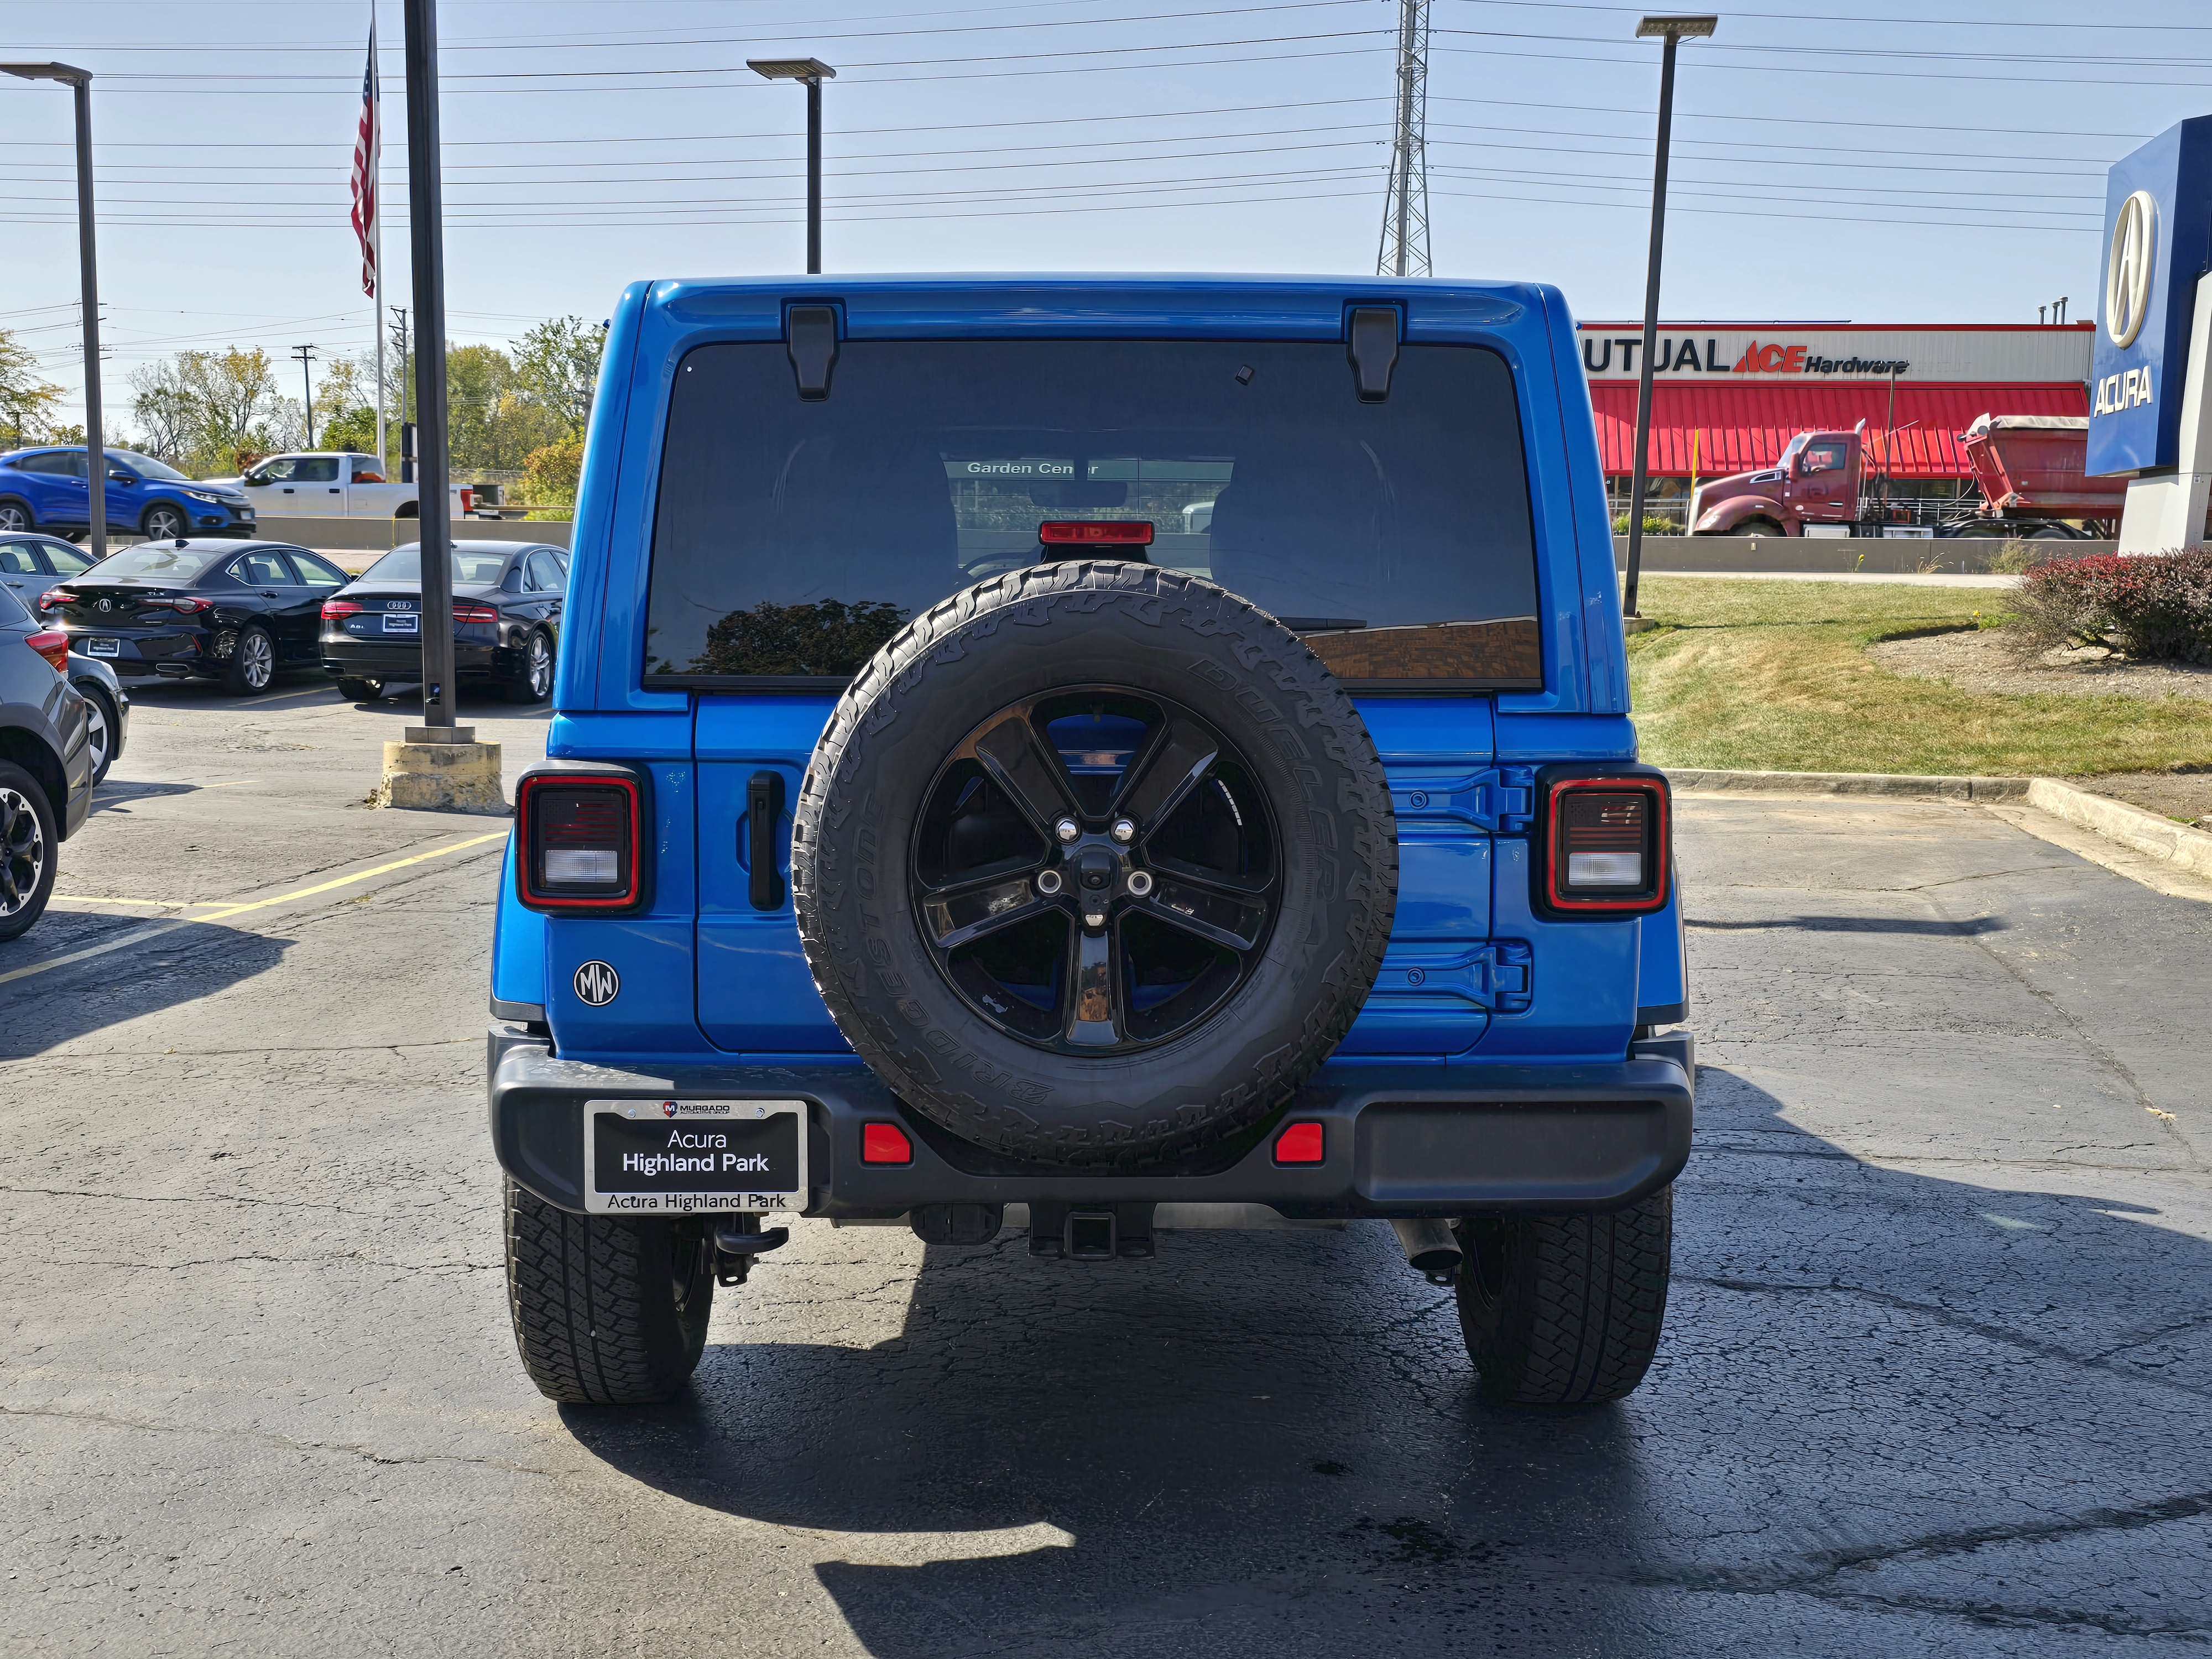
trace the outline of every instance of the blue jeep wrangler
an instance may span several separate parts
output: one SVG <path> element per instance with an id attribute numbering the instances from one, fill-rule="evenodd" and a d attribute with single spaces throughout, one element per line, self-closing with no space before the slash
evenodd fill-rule
<path id="1" fill-rule="evenodd" d="M 712 1297 L 788 1238 L 787 1218 L 908 1224 L 927 1243 L 974 1247 L 1018 1229 L 1032 1257 L 1141 1260 L 1171 1228 L 1387 1220 L 1413 1267 L 1455 1290 L 1468 1351 L 1486 1397 L 1551 1405 L 1618 1399 L 1643 1378 L 1660 1335 L 1669 1264 L 1670 1188 L 1690 1145 L 1693 1066 L 1685 971 L 1664 775 L 1637 762 L 1605 493 L 1571 320 L 1559 293 L 1538 285 L 1278 279 L 1015 277 L 665 282 L 633 285 L 613 317 L 584 470 L 548 760 L 520 782 L 495 936 L 489 1072 L 514 1328 L 526 1370 L 555 1401 L 657 1401 L 682 1389 L 702 1355 Z"/>

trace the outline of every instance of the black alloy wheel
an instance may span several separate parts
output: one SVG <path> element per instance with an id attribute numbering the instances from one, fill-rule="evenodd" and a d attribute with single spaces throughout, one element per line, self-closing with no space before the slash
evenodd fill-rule
<path id="1" fill-rule="evenodd" d="M 975 1014 L 1003 1033 L 1051 1052 L 1101 1057 L 1134 1052 L 1175 1036 L 1212 1014 L 1248 981 L 1266 950 L 1275 917 L 1279 860 L 1273 811 L 1246 761 L 1224 736 L 1192 711 L 1152 692 L 1087 684 L 1026 699 L 989 716 L 957 745 L 928 791 L 914 833 L 909 869 L 914 914 L 939 971 Z"/>
<path id="2" fill-rule="evenodd" d="M 157 503 L 148 507 L 142 518 L 142 531 L 149 540 L 167 540 L 185 536 L 189 529 L 184 512 L 174 505 Z"/>
<path id="3" fill-rule="evenodd" d="M 39 785 L 21 768 L 0 761 L 0 939 L 11 939 L 27 930 L 43 912 L 52 888 L 55 870 L 55 836 Z"/>

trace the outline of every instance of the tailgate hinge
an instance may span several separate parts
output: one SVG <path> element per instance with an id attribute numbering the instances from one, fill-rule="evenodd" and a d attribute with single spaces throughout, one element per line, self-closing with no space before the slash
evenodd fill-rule
<path id="1" fill-rule="evenodd" d="M 1399 766 L 1389 768 L 1393 808 L 1399 819 L 1436 823 L 1462 823 L 1499 836 L 1526 833 L 1534 816 L 1535 768 L 1525 766 L 1492 767 L 1471 775 L 1453 767 Z"/>
<path id="2" fill-rule="evenodd" d="M 1389 951 L 1375 985 L 1372 995 L 1453 998 L 1498 1014 L 1524 1013 L 1533 1002 L 1533 948 L 1527 941 L 1492 940 L 1472 950 L 1430 953 Z"/>

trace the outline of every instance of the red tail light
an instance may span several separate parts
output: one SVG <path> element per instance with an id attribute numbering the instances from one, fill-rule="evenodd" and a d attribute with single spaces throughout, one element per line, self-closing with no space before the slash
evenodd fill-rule
<path id="1" fill-rule="evenodd" d="M 210 611 L 214 609 L 212 603 L 205 599 L 188 597 L 178 597 L 168 601 L 169 607 L 180 614 L 190 615 Z"/>
<path id="2" fill-rule="evenodd" d="M 634 908 L 644 901 L 642 793 L 635 779 L 617 774 L 578 775 L 552 773 L 526 775 L 518 787 L 517 813 L 520 838 L 517 858 L 518 898 L 526 906 L 541 910 L 605 912 Z"/>
<path id="3" fill-rule="evenodd" d="M 46 591 L 37 602 L 41 611 L 65 606 L 76 601 L 77 596 L 68 590 L 58 588 Z"/>
<path id="4" fill-rule="evenodd" d="M 913 1163 L 914 1154 L 911 1140 L 901 1127 L 890 1122 L 870 1122 L 863 1124 L 861 1156 L 863 1164 L 872 1165 L 903 1165 Z"/>
<path id="5" fill-rule="evenodd" d="M 461 510 L 465 514 L 473 511 L 473 487 L 462 487 L 459 490 Z"/>
<path id="6" fill-rule="evenodd" d="M 66 674 L 69 647 L 69 635 L 56 629 L 31 634 L 25 637 L 25 643 L 46 659 L 58 673 Z"/>
<path id="7" fill-rule="evenodd" d="M 358 602 L 344 599 L 331 599 L 324 602 L 321 608 L 321 616 L 326 621 L 361 613 L 363 608 Z"/>
<path id="8" fill-rule="evenodd" d="M 1616 915 L 1651 913 L 1665 908 L 1670 892 L 1668 797 L 1663 782 L 1651 776 L 1561 778 L 1553 782 L 1547 795 L 1545 897 L 1554 910 Z"/>
<path id="9" fill-rule="evenodd" d="M 1039 541 L 1047 545 L 1089 544 L 1151 545 L 1154 540 L 1155 526 L 1146 520 L 1109 520 L 1106 521 L 1045 521 L 1039 526 Z"/>
<path id="10" fill-rule="evenodd" d="M 456 624 L 471 623 L 495 623 L 498 619 L 498 611 L 493 607 L 483 605 L 457 603 L 453 605 L 453 617 Z"/>

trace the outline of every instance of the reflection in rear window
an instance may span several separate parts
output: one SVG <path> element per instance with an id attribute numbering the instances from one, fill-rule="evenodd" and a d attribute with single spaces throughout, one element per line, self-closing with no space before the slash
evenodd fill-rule
<path id="1" fill-rule="evenodd" d="M 688 354 L 676 379 L 654 527 L 646 675 L 653 683 L 726 686 L 848 678 L 912 615 L 973 582 L 1039 560 L 1045 520 L 1145 520 L 1152 526 L 1150 562 L 1216 580 L 1285 620 L 1345 678 L 1377 688 L 1540 684 L 1533 535 L 1516 394 L 1504 360 L 1479 347 L 1403 347 L 1387 403 L 1360 404 L 1342 344 L 1194 341 L 844 342 L 825 401 L 801 401 L 783 343 L 711 344 Z"/>
<path id="2" fill-rule="evenodd" d="M 89 577 L 134 577 L 182 582 L 194 579 L 217 560 L 228 557 L 233 549 L 203 550 L 148 543 L 118 552 L 83 574 Z"/>

